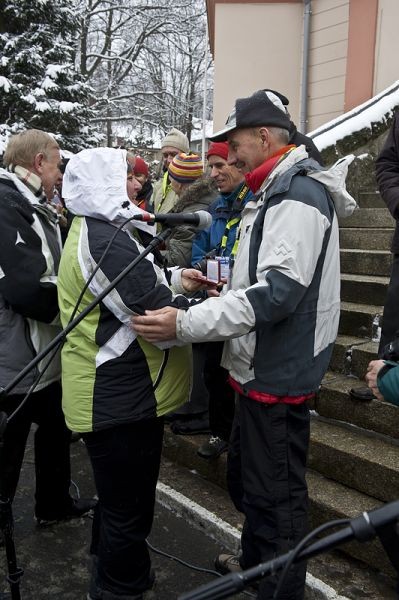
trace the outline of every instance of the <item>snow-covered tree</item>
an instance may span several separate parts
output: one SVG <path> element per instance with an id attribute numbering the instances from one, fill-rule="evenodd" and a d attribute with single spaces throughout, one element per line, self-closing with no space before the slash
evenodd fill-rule
<path id="1" fill-rule="evenodd" d="M 205 70 L 211 65 L 205 65 L 206 23 L 204 0 L 123 0 L 76 0 L 81 14 L 81 35 L 79 55 L 82 74 L 86 74 L 96 91 L 96 122 L 101 123 L 106 130 L 109 145 L 113 137 L 113 128 L 128 125 L 136 134 L 130 139 L 136 144 L 141 140 L 159 139 L 174 125 L 191 137 L 195 117 L 199 118 L 202 113 L 202 89 Z"/>
<path id="2" fill-rule="evenodd" d="M 75 66 L 75 45 L 78 37 L 79 25 L 73 0 L 0 0 L 0 143 L 11 134 L 30 128 L 42 129 L 54 135 L 61 147 L 75 152 L 83 148 L 99 144 L 99 135 L 90 123 L 95 113 L 90 106 L 93 92 Z"/>

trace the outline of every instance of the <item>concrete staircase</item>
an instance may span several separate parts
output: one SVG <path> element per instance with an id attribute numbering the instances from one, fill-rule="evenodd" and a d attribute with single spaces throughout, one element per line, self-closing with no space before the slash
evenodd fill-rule
<path id="1" fill-rule="evenodd" d="M 350 388 L 362 385 L 368 362 L 376 357 L 378 344 L 371 342 L 371 324 L 376 313 L 381 315 L 389 278 L 391 261 L 390 246 L 395 223 L 377 194 L 366 193 L 358 196 L 360 209 L 340 224 L 342 287 L 342 301 L 340 327 L 329 370 L 325 377 L 319 394 L 313 404 L 308 478 L 312 528 L 333 519 L 351 517 L 399 498 L 399 409 L 387 403 L 374 400 L 366 402 L 352 400 L 348 394 Z M 197 441 L 167 434 L 165 446 L 165 456 L 199 473 L 204 478 L 225 487 L 225 456 L 210 463 L 196 456 Z M 394 572 L 378 540 L 366 544 L 350 543 L 343 546 L 344 562 L 359 561 L 360 569 L 379 577 L 378 571 L 392 577 Z M 391 598 L 389 585 L 382 591 L 360 595 L 359 590 L 347 597 Z"/>

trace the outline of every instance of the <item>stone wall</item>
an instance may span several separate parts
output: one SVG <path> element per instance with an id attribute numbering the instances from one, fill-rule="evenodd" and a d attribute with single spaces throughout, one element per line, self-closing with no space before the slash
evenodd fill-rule
<path id="1" fill-rule="evenodd" d="M 389 129 L 393 120 L 393 113 L 388 113 L 380 122 L 372 122 L 370 126 L 355 132 L 339 140 L 335 144 L 324 149 L 321 153 L 324 161 L 326 165 L 331 165 L 341 157 L 350 154 L 354 154 L 356 158 L 350 166 L 347 179 L 347 189 L 356 199 L 361 194 L 365 192 L 374 192 L 377 188 L 375 174 L 375 160 L 384 144 Z M 393 110 L 399 110 L 398 106 Z"/>

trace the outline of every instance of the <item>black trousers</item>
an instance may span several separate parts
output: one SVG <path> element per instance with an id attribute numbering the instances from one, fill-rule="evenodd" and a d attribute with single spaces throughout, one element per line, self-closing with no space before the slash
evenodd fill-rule
<path id="1" fill-rule="evenodd" d="M 7 425 L 4 438 L 4 446 L 0 454 L 0 496 L 5 499 L 13 500 L 17 487 L 27 440 L 32 423 L 36 423 L 37 427 L 34 437 L 35 469 L 36 478 L 35 513 L 37 517 L 49 519 L 56 518 L 64 513 L 71 504 L 69 492 L 71 474 L 70 469 L 70 439 L 71 433 L 66 426 L 61 406 L 61 383 L 56 382 L 39 391 L 33 393 L 21 410 Z M 0 408 L 9 415 L 19 406 L 23 399 L 24 395 L 11 395 L 1 402 Z"/>
<path id="2" fill-rule="evenodd" d="M 310 423 L 308 407 L 304 404 L 298 406 L 282 404 L 268 405 L 240 396 L 236 408 L 236 413 L 229 447 L 227 476 L 230 495 L 237 509 L 245 514 L 245 519 L 241 541 L 242 547 L 241 566 L 246 569 L 285 553 L 297 544 L 307 532 L 308 493 L 305 477 Z M 306 565 L 302 564 L 292 568 L 279 598 L 286 600 L 302 600 L 304 593 Z M 278 580 L 278 575 L 261 580 L 258 599 L 271 600 Z"/>
<path id="3" fill-rule="evenodd" d="M 219 437 L 228 443 L 230 438 L 235 408 L 235 392 L 227 382 L 229 372 L 220 366 L 224 342 L 210 342 L 204 344 L 205 359 L 204 370 L 204 379 L 209 395 L 209 419 L 211 434 Z"/>
<path id="4" fill-rule="evenodd" d="M 399 254 L 394 254 L 393 259 L 390 282 L 389 283 L 383 313 L 381 337 L 379 348 L 379 356 L 380 356 L 385 345 L 391 342 L 399 331 Z"/>
<path id="5" fill-rule="evenodd" d="M 97 557 L 97 586 L 108 593 L 107 598 L 130 597 L 140 593 L 149 587 L 151 579 L 150 574 L 150 559 L 146 543 L 153 521 L 156 485 L 159 472 L 163 435 L 163 418 L 154 418 L 109 428 L 103 431 L 83 434 L 92 465 L 99 499 L 94 516 L 91 549 L 91 553 Z"/>

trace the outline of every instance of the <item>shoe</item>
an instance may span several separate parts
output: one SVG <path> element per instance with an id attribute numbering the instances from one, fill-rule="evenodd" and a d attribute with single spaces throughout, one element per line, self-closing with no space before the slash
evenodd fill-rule
<path id="1" fill-rule="evenodd" d="M 180 420 L 172 422 L 170 426 L 171 431 L 175 434 L 180 435 L 193 435 L 197 434 L 210 433 L 209 422 L 208 417 L 199 417 L 186 420 Z"/>
<path id="2" fill-rule="evenodd" d="M 239 555 L 227 554 L 221 554 L 216 557 L 214 564 L 216 571 L 224 575 L 226 574 L 233 573 L 241 572 L 242 570 L 239 561 Z"/>
<path id="3" fill-rule="evenodd" d="M 198 448 L 197 453 L 200 457 L 210 460 L 219 457 L 223 452 L 227 451 L 228 447 L 228 443 L 224 441 L 224 440 L 217 436 L 211 436 L 208 441 Z"/>
<path id="4" fill-rule="evenodd" d="M 89 515 L 91 511 L 93 511 L 98 501 L 94 499 L 72 499 L 71 506 L 61 513 L 43 516 L 36 515 L 36 519 L 38 527 L 44 527 L 52 525 L 62 521 L 70 520 L 76 518 L 80 518 Z"/>
<path id="5" fill-rule="evenodd" d="M 365 386 L 361 387 L 355 388 L 350 388 L 349 394 L 352 399 L 360 401 L 370 401 L 376 399 L 371 389 Z"/>

